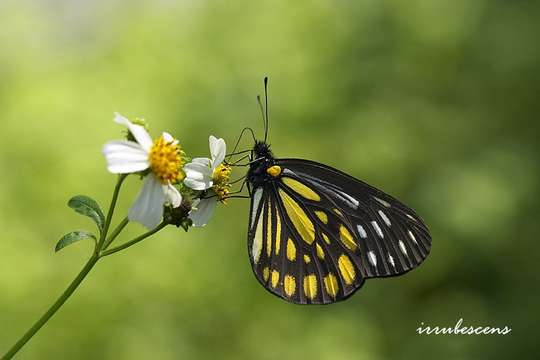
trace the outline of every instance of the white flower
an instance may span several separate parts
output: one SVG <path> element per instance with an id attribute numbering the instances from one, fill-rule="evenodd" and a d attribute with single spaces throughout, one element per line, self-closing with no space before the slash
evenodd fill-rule
<path id="1" fill-rule="evenodd" d="M 213 172 L 224 160 L 226 152 L 226 145 L 223 139 L 218 139 L 210 134 L 209 143 L 210 151 L 212 158 L 194 158 L 191 163 L 185 164 L 184 169 L 186 176 L 183 183 L 194 190 L 207 190 L 213 186 Z"/>
<path id="2" fill-rule="evenodd" d="M 229 192 L 230 166 L 223 163 L 226 152 L 226 145 L 223 139 L 218 139 L 211 135 L 209 138 L 209 143 L 211 158 L 194 158 L 191 163 L 185 164 L 184 169 L 186 176 L 184 180 L 184 184 L 195 190 L 203 191 L 210 190 L 206 195 L 209 198 L 196 199 L 192 204 L 192 210 L 188 216 L 192 221 L 194 226 L 205 226 L 213 214 L 217 201 L 225 201 Z"/>
<path id="3" fill-rule="evenodd" d="M 189 217 L 192 221 L 193 226 L 198 227 L 204 227 L 208 223 L 210 219 L 213 215 L 217 202 L 216 197 L 212 198 L 200 199 L 195 199 L 192 204 L 192 209 L 190 213 L 189 212 Z"/>
<path id="4" fill-rule="evenodd" d="M 182 168 L 183 162 L 180 155 L 180 148 L 177 141 L 168 133 L 164 132 L 161 137 L 153 141 L 144 127 L 131 122 L 116 112 L 114 122 L 126 126 L 136 142 L 127 140 L 110 141 L 103 146 L 103 153 L 107 162 L 107 167 L 110 172 L 120 174 L 137 173 L 148 169 L 152 170 L 145 177 L 143 186 L 134 203 L 128 211 L 128 219 L 142 224 L 150 229 L 155 228 L 162 219 L 164 204 L 169 203 L 174 207 L 180 206 L 183 197 L 173 185 L 184 178 Z"/>

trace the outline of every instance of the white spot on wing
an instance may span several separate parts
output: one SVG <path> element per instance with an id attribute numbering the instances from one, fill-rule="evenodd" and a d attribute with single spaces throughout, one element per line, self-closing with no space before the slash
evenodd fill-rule
<path id="1" fill-rule="evenodd" d="M 403 242 L 404 241 L 399 240 L 399 246 L 401 250 L 404 255 L 407 255 L 407 250 Z"/>
<path id="2" fill-rule="evenodd" d="M 377 264 L 377 259 L 375 253 L 373 251 L 369 251 L 368 254 L 368 258 L 370 263 L 374 266 L 378 265 Z"/>
<path id="3" fill-rule="evenodd" d="M 367 238 L 367 234 L 365 230 L 362 225 L 357 225 L 357 229 L 361 238 Z"/>
<path id="4" fill-rule="evenodd" d="M 408 234 L 412 241 L 416 244 L 417 244 L 417 241 L 413 233 L 409 230 L 408 229 Z"/>
<path id="5" fill-rule="evenodd" d="M 408 218 L 414 221 L 417 221 L 416 218 L 415 219 L 412 215 L 408 214 L 405 214 Z"/>
<path id="6" fill-rule="evenodd" d="M 289 175 L 294 175 L 296 174 L 292 171 L 288 169 L 283 169 L 282 172 L 282 174 Z"/>
<path id="7" fill-rule="evenodd" d="M 388 256 L 388 260 L 393 267 L 395 268 L 395 264 L 394 259 L 389 253 Z"/>
<path id="8" fill-rule="evenodd" d="M 258 187 L 255 191 L 253 197 L 253 202 L 251 218 L 251 228 L 253 228 L 254 223 L 255 219 L 262 195 L 263 191 L 262 187 Z"/>
<path id="9" fill-rule="evenodd" d="M 391 205 L 387 202 L 386 201 L 374 196 L 373 197 L 374 199 L 381 204 L 386 207 L 391 207 Z"/>
<path id="10" fill-rule="evenodd" d="M 332 190 L 343 198 L 345 198 L 349 204 L 352 208 L 357 209 L 359 205 L 359 201 L 348 194 L 339 190 L 336 189 L 332 189 Z"/>
<path id="11" fill-rule="evenodd" d="M 391 223 L 389 219 L 386 215 L 382 210 L 379 210 L 378 212 L 380 216 L 386 224 L 386 225 L 390 227 L 391 225 Z"/>
<path id="12" fill-rule="evenodd" d="M 371 221 L 372 226 L 376 232 L 377 234 L 380 238 L 384 238 L 384 235 L 377 222 L 375 221 Z"/>

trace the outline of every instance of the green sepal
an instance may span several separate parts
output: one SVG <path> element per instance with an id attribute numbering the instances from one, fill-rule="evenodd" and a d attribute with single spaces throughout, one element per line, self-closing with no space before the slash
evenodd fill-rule
<path id="1" fill-rule="evenodd" d="M 97 242 L 96 236 L 93 234 L 89 232 L 81 230 L 77 230 L 79 231 L 74 231 L 67 234 L 62 237 L 58 242 L 55 247 L 55 252 L 57 252 L 67 246 L 75 242 L 86 239 L 92 239 Z"/>
<path id="2" fill-rule="evenodd" d="M 99 205 L 96 201 L 89 197 L 84 195 L 78 195 L 68 200 L 68 206 L 76 211 L 81 214 L 92 218 L 97 225 L 100 232 L 102 231 L 105 222 L 105 218 L 103 213 Z"/>
<path id="3" fill-rule="evenodd" d="M 180 226 L 187 232 L 188 230 L 193 224 L 192 220 L 189 218 L 185 218 L 180 222 Z"/>

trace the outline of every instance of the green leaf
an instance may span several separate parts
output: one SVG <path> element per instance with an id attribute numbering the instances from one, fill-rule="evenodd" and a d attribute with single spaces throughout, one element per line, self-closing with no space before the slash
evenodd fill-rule
<path id="1" fill-rule="evenodd" d="M 105 218 L 103 213 L 98 203 L 90 197 L 82 195 L 78 195 L 68 200 L 68 206 L 83 215 L 90 217 L 94 220 L 98 227 L 101 233 L 104 225 Z"/>
<path id="2" fill-rule="evenodd" d="M 96 236 L 89 232 L 80 230 L 78 231 L 74 231 L 69 233 L 65 235 L 60 239 L 56 245 L 55 250 L 55 252 L 57 252 L 63 248 L 71 244 L 80 240 L 88 239 L 92 239 L 96 242 Z"/>

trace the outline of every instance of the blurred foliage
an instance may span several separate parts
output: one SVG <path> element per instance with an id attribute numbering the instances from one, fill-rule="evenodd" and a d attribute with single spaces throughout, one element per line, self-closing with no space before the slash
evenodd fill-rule
<path id="1" fill-rule="evenodd" d="M 54 246 L 59 237 L 73 228 L 91 229 L 93 225 L 64 206 L 71 195 L 88 194 L 107 206 L 115 178 L 106 172 L 100 149 L 105 141 L 122 136 L 120 127 L 112 122 L 112 111 L 148 119 L 154 136 L 164 129 L 178 136 L 189 156 L 206 156 L 208 134 L 224 137 L 231 145 L 244 125 L 254 127 L 260 138 L 263 128 L 254 96 L 262 91 L 262 76 L 270 76 L 270 140 L 277 156 L 312 158 L 343 170 L 393 194 L 417 210 L 432 228 L 433 252 L 420 268 L 400 278 L 367 281 L 364 288 L 346 302 L 328 306 L 296 307 L 270 295 L 254 280 L 246 253 L 248 201 L 238 200 L 220 208 L 208 227 L 184 232 L 171 227 L 132 249 L 102 261 L 64 307 L 20 353 L 22 359 L 253 359 L 305 358 L 316 359 L 393 359 L 432 358 L 435 353 L 441 359 L 534 358 L 538 334 L 538 229 L 540 168 L 538 151 L 540 70 L 538 1 L 433 0 L 292 1 L 5 1 L 0 2 L 0 228 L 0 353 L 9 347 L 65 288 L 91 252 L 90 242 L 81 242 L 55 255 Z M 462 317 L 466 325 L 512 327 L 512 334 L 504 336 L 418 336 L 415 331 L 422 321 L 431 326 L 451 326 Z M 118 214 L 128 208 L 140 184 L 133 178 L 124 189 Z M 131 224 L 126 235 L 137 235 L 142 228 Z"/>

